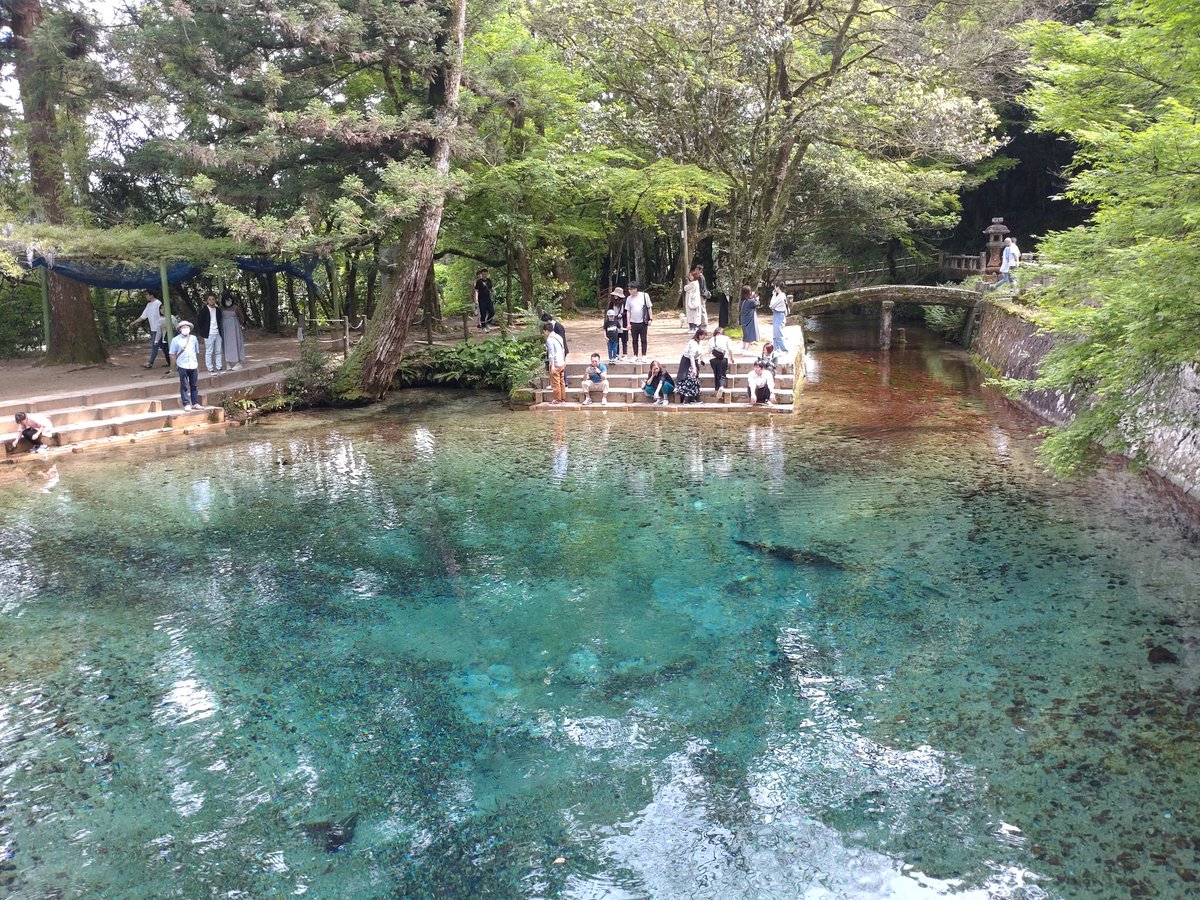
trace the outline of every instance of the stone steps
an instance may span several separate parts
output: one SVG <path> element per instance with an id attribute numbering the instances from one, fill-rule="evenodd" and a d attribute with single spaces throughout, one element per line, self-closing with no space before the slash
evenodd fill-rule
<path id="1" fill-rule="evenodd" d="M 6 422 L 8 428 L 16 428 L 11 416 L 18 411 L 38 412 L 50 417 L 55 433 L 45 442 L 52 447 L 67 447 L 85 442 L 170 429 L 188 428 L 224 422 L 224 412 L 219 405 L 230 397 L 261 398 L 274 392 L 292 363 L 285 359 L 265 359 L 244 365 L 242 369 L 213 374 L 199 373 L 199 396 L 202 409 L 187 412 L 180 408 L 178 377 L 173 372 L 167 377 L 82 391 L 45 395 L 0 404 L 0 422 Z M 17 437 L 14 430 L 0 435 L 5 446 Z"/>
<path id="2" fill-rule="evenodd" d="M 616 387 L 610 384 L 608 395 L 610 404 L 619 403 L 635 406 L 640 405 L 653 405 L 653 399 L 642 390 L 640 385 L 633 387 Z M 749 406 L 744 384 L 739 390 L 728 390 L 724 392 L 722 401 L 715 400 L 715 390 L 710 386 L 701 388 L 701 399 L 714 408 L 722 408 L 743 403 Z M 790 406 L 794 401 L 794 391 L 790 388 L 777 388 L 774 393 L 778 404 Z M 553 398 L 553 392 L 547 385 L 533 389 L 535 402 L 547 402 Z M 568 403 L 578 403 L 580 396 L 580 390 L 573 386 L 567 389 Z M 673 393 L 667 397 L 672 405 L 678 404 L 677 394 Z M 599 395 L 593 395 L 593 403 L 599 403 Z M 694 406 L 697 404 L 679 404 L 688 406 Z"/>
<path id="3" fill-rule="evenodd" d="M 48 443 L 52 446 L 65 447 L 77 443 L 109 437 L 129 435 L 166 428 L 179 428 L 204 424 L 224 422 L 224 411 L 219 408 L 207 408 L 197 411 L 161 410 L 122 416 L 113 419 L 78 422 L 61 428 L 56 427 L 55 433 Z"/>
<path id="4" fill-rule="evenodd" d="M 628 362 L 610 363 L 605 362 L 610 380 L 616 375 L 639 375 L 644 379 L 649 370 L 649 364 Z M 731 362 L 729 371 L 744 374 L 752 370 L 755 357 L 749 356 L 735 356 Z M 582 376 L 591 362 L 567 362 L 565 369 L 567 378 Z M 779 363 L 775 374 L 776 380 L 784 376 L 791 377 L 794 373 L 793 363 Z M 659 360 L 660 364 L 673 376 L 678 370 L 679 358 L 669 361 Z M 706 364 L 701 367 L 702 373 L 711 373 L 711 367 Z"/>
<path id="5" fill-rule="evenodd" d="M 538 402 L 528 407 L 531 411 L 554 410 L 580 410 L 584 411 L 603 410 L 656 411 L 703 411 L 724 413 L 729 412 L 749 412 L 766 411 L 791 414 L 795 407 L 790 403 L 777 403 L 752 405 L 745 401 L 719 403 L 708 401 L 699 402 L 692 404 L 682 404 L 672 399 L 667 406 L 657 406 L 646 397 L 645 401 L 626 402 L 610 400 L 608 405 L 602 405 L 598 399 L 589 405 L 569 400 L 563 403 Z"/>

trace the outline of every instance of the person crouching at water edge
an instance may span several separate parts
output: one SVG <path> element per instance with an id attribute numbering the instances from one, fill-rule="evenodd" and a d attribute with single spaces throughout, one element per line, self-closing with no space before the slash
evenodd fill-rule
<path id="1" fill-rule="evenodd" d="M 747 377 L 749 401 L 752 406 L 761 403 L 771 406 L 773 398 L 773 378 L 769 370 L 765 370 L 761 360 L 755 360 L 753 370 Z"/>
<path id="2" fill-rule="evenodd" d="M 199 345 L 197 339 L 192 333 L 191 322 L 183 321 L 178 326 L 179 332 L 169 345 L 170 356 L 175 365 L 179 377 L 181 402 L 182 408 L 186 411 L 203 408 L 198 403 L 198 383 Z"/>
<path id="3" fill-rule="evenodd" d="M 547 321 L 542 324 L 547 354 L 547 361 L 550 384 L 553 392 L 553 399 L 550 403 L 557 404 L 564 402 L 566 398 L 565 379 L 565 349 L 563 339 L 556 331 L 552 322 Z"/>
<path id="4" fill-rule="evenodd" d="M 25 412 L 17 412 L 14 416 L 18 431 L 17 439 L 9 444 L 9 449 L 15 450 L 22 440 L 31 443 L 31 452 L 38 454 L 48 453 L 48 449 L 43 442 L 43 438 L 49 438 L 53 433 L 51 421 L 47 417 Z"/>
<path id="5" fill-rule="evenodd" d="M 592 353 L 590 360 L 590 364 L 585 371 L 580 388 L 581 401 L 584 406 L 592 404 L 591 392 L 598 389 L 601 393 L 601 405 L 608 405 L 607 397 L 609 388 L 606 365 L 600 361 L 600 354 Z"/>
<path id="6" fill-rule="evenodd" d="M 675 390 L 675 385 L 669 374 L 665 371 L 657 360 L 652 360 L 649 369 L 646 380 L 643 386 L 643 390 L 653 401 L 655 405 L 666 405 L 668 396 Z"/>

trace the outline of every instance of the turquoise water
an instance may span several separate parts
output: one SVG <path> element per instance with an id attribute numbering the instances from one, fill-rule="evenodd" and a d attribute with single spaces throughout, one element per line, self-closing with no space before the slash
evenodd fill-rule
<path id="1" fill-rule="evenodd" d="M 224 435 L 62 461 L 51 479 L 36 465 L 0 475 L 0 885 L 9 896 L 628 897 L 1194 897 L 1200 844 L 1196 600 L 1200 569 L 1188 512 L 1148 482 L 1121 473 L 1062 486 L 1036 472 L 1030 423 L 976 387 L 957 355 L 914 347 L 891 356 L 822 347 L 797 416 L 509 412 L 489 398 L 407 393 L 382 410 L 283 417 Z M 1182 662 L 1151 666 L 1146 651 L 1160 644 Z"/>

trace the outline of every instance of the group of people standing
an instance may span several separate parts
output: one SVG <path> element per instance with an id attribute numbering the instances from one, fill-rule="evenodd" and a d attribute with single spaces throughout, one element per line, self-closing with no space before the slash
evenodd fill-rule
<path id="1" fill-rule="evenodd" d="M 200 310 L 194 330 L 192 323 L 172 316 L 176 336 L 168 342 L 171 329 L 168 325 L 161 298 L 147 293 L 147 302 L 142 314 L 130 323 L 135 325 L 144 320 L 150 329 L 152 346 L 149 361 L 142 367 L 151 369 L 161 349 L 168 372 L 173 360 L 179 377 L 181 402 L 184 410 L 200 409 L 198 387 L 200 349 L 198 338 L 203 338 L 205 367 L 210 374 L 228 370 L 240 370 L 246 358 L 242 327 L 245 322 L 245 314 L 232 298 L 227 295 L 219 306 L 215 293 L 205 296 L 205 306 Z"/>
<path id="2" fill-rule="evenodd" d="M 759 340 L 756 313 L 761 304 L 758 293 L 748 285 L 743 285 L 741 289 L 739 316 L 739 323 L 742 329 L 742 349 L 747 352 Z M 780 284 L 774 284 L 769 305 L 772 315 L 773 326 L 772 343 L 778 352 L 787 352 L 783 330 L 789 310 L 789 298 Z"/>

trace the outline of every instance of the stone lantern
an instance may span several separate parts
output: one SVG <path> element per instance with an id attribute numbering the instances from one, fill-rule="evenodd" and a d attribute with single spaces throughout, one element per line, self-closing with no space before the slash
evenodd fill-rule
<path id="1" fill-rule="evenodd" d="M 983 232 L 987 237 L 987 243 L 984 258 L 984 271 L 993 274 L 998 272 L 1001 264 L 1005 237 L 1010 234 L 1010 229 L 1003 224 L 1003 217 L 993 217 L 989 226 Z"/>

